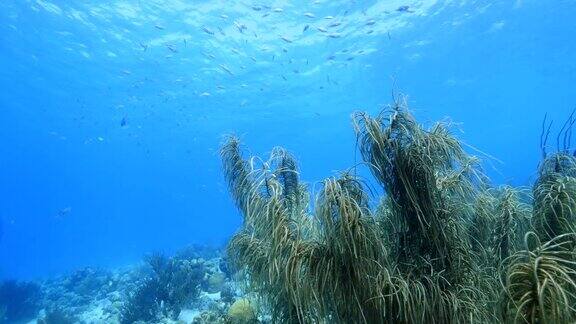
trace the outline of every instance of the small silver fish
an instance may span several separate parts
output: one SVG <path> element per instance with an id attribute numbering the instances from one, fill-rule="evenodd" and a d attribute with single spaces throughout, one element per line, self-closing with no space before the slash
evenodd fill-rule
<path id="1" fill-rule="evenodd" d="M 226 72 L 231 75 L 234 75 L 232 71 L 229 68 L 222 64 L 220 64 L 219 67 Z"/>
<path id="2" fill-rule="evenodd" d="M 317 30 L 323 33 L 329 32 L 327 30 L 321 27 L 316 27 Z"/>
<path id="3" fill-rule="evenodd" d="M 72 209 L 71 207 L 66 207 L 58 211 L 58 215 L 57 213 L 56 218 L 61 219 L 67 216 L 67 215 L 71 213 Z"/>
<path id="4" fill-rule="evenodd" d="M 174 45 L 167 44 L 166 46 L 171 52 L 176 53 L 179 51 L 172 46 Z"/>
<path id="5" fill-rule="evenodd" d="M 205 57 L 210 59 L 214 59 L 215 57 L 213 54 L 209 53 L 202 52 L 202 53 Z"/>
<path id="6" fill-rule="evenodd" d="M 293 42 L 292 40 L 287 38 L 288 37 L 282 36 L 281 39 L 288 43 L 292 43 Z"/>
<path id="7" fill-rule="evenodd" d="M 207 27 L 203 27 L 202 30 L 206 33 L 210 35 L 214 35 L 214 32 L 208 28 Z"/>
<path id="8" fill-rule="evenodd" d="M 304 17 L 305 16 L 309 18 L 315 18 L 315 15 L 313 13 L 307 12 L 308 13 L 304 13 Z"/>
<path id="9" fill-rule="evenodd" d="M 398 12 L 405 12 L 412 13 L 415 11 L 410 10 L 408 5 L 404 5 L 399 7 L 395 10 Z"/>
<path id="10" fill-rule="evenodd" d="M 240 33 L 243 33 L 247 28 L 247 26 L 236 21 L 234 21 L 234 24 L 236 28 L 237 28 Z"/>

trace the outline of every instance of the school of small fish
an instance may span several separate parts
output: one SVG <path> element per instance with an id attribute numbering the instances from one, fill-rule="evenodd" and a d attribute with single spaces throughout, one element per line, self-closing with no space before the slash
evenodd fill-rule
<path id="1" fill-rule="evenodd" d="M 361 11 L 360 22 L 357 15 L 351 18 L 351 8 L 334 15 L 325 15 L 313 10 L 298 10 L 291 8 L 273 7 L 262 4 L 251 4 L 246 8 L 254 13 L 250 16 L 233 14 L 232 12 L 218 13 L 216 17 L 201 25 L 197 34 L 178 41 L 172 40 L 163 44 L 166 50 L 164 59 L 177 59 L 185 49 L 198 49 L 204 63 L 208 65 L 204 70 L 204 74 L 216 72 L 229 78 L 239 78 L 249 67 L 266 66 L 279 63 L 281 69 L 277 78 L 288 82 L 294 75 L 305 75 L 307 70 L 313 69 L 315 65 L 325 65 L 329 67 L 356 64 L 358 57 L 371 52 L 358 47 L 356 42 L 347 41 L 350 35 L 371 35 L 376 30 L 382 32 L 378 27 L 380 16 Z M 326 40 L 330 52 L 327 56 L 309 57 L 297 55 L 314 34 Z M 265 19 L 270 16 L 283 17 L 297 18 L 300 25 L 298 29 L 300 33 L 285 31 Z M 205 88 L 194 92 L 200 97 L 207 98 L 224 92 L 235 86 L 227 87 L 217 83 L 211 86 L 204 81 Z M 415 13 L 414 8 L 404 5 L 383 13 L 386 14 L 398 14 Z M 216 45 L 228 39 L 232 40 L 224 46 L 235 56 L 221 57 L 226 54 Z M 338 71 L 328 71 L 326 75 L 326 84 L 339 85 L 330 75 L 337 76 Z M 152 26 L 159 31 L 171 30 L 169 24 L 156 23 Z M 141 41 L 137 43 L 143 52 L 151 52 L 151 44 Z M 265 45 L 259 39 L 269 39 L 276 35 L 278 42 Z M 125 115 L 120 122 L 121 127 L 128 127 L 128 119 Z M 264 91 L 269 84 L 253 85 L 260 91 Z M 235 82 L 236 87 L 244 88 L 250 87 L 247 83 Z M 186 85 L 186 78 L 178 78 L 175 82 Z M 127 69 L 121 72 L 127 78 L 133 74 Z M 266 33 L 262 32 L 262 24 L 270 24 Z M 385 31 L 388 40 L 392 39 L 389 31 Z M 201 80 L 201 76 L 195 73 L 195 79 Z M 246 105 L 249 101 L 243 100 L 241 106 Z M 215 82 L 220 82 L 219 77 L 214 77 Z M 313 4 L 320 4 L 321 0 L 316 0 Z M 324 85 L 318 85 L 318 89 L 324 89 Z M 254 27 L 254 21 L 259 23 Z"/>

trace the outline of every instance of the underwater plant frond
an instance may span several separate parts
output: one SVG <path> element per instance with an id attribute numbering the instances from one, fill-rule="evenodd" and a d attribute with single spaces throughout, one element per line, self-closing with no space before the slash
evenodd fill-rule
<path id="1" fill-rule="evenodd" d="M 496 213 L 495 208 L 497 204 L 497 193 L 490 189 L 483 189 L 477 194 L 474 204 L 474 213 L 471 218 L 468 231 L 471 239 L 471 245 L 474 252 L 481 258 L 483 263 L 487 265 L 493 264 L 494 255 L 493 250 L 493 244 L 494 225 L 496 222 Z"/>
<path id="2" fill-rule="evenodd" d="M 547 158 L 547 154 L 546 147 L 551 128 L 553 121 L 550 121 L 550 123 L 547 123 L 547 114 L 545 114 L 542 125 L 541 133 L 540 138 L 540 147 L 542 154 L 542 159 L 546 159 Z"/>
<path id="3" fill-rule="evenodd" d="M 428 299 L 422 303 L 430 306 L 419 311 L 420 316 L 430 316 L 426 320 L 411 318 L 409 322 L 435 321 L 442 322 L 459 322 L 463 320 L 492 318 L 488 310 L 490 301 L 493 297 L 497 280 L 494 276 L 474 276 L 477 271 L 487 271 L 494 265 L 486 261 L 490 254 L 485 247 L 492 239 L 492 231 L 487 228 L 476 228 L 483 232 L 484 238 L 474 241 L 468 221 L 475 219 L 477 198 L 486 184 L 486 178 L 478 167 L 478 159 L 465 153 L 459 141 L 451 135 L 447 124 L 438 123 L 429 130 L 424 130 L 407 110 L 405 101 L 398 101 L 380 115 L 373 118 L 364 113 L 357 113 L 353 116 L 354 126 L 362 156 L 374 176 L 383 187 L 387 195 L 379 209 L 378 222 L 382 227 L 384 243 L 389 249 L 391 258 L 398 267 L 398 274 L 410 281 L 421 284 L 419 289 Z M 487 216 L 481 219 L 485 226 L 493 224 L 487 208 L 481 216 Z M 473 252 L 474 243 L 478 249 L 485 251 L 482 257 Z M 476 303 L 480 300 L 484 301 L 482 308 Z M 491 204 L 493 200 L 486 199 L 485 204 Z"/>
<path id="4" fill-rule="evenodd" d="M 542 244 L 534 232 L 528 232 L 525 237 L 526 250 L 518 252 L 505 261 L 508 267 L 505 283 L 506 298 L 504 319 L 508 321 L 528 323 L 566 323 L 573 322 L 576 318 L 576 253 L 573 247 L 576 237 L 576 233 L 564 234 L 556 237 L 549 241 Z M 536 242 L 530 242 L 533 238 Z"/>
<path id="5" fill-rule="evenodd" d="M 575 115 L 576 109 L 571 112 L 568 118 L 565 122 L 557 135 L 556 146 L 557 151 L 563 153 L 568 154 L 570 149 L 572 129 L 576 120 Z"/>
<path id="6" fill-rule="evenodd" d="M 301 282 L 307 282 L 306 278 L 302 278 L 303 269 L 309 266 L 307 260 L 315 256 L 314 225 L 308 214 L 308 196 L 307 187 L 300 183 L 296 160 L 287 151 L 279 147 L 272 150 L 269 159 L 263 161 L 256 158 L 244 159 L 240 153 L 238 139 L 232 138 L 227 141 L 221 150 L 225 176 L 228 180 L 230 189 L 244 217 L 244 226 L 231 240 L 228 246 L 228 253 L 233 265 L 238 269 L 243 269 L 249 274 L 247 277 L 250 288 L 260 293 L 267 301 L 273 311 L 272 315 L 275 320 L 288 323 L 302 322 L 304 318 L 312 318 L 317 311 L 313 310 L 313 300 L 304 297 L 307 290 L 303 288 Z"/>
<path id="7" fill-rule="evenodd" d="M 242 230 L 233 236 L 228 245 L 228 254 L 231 264 L 238 269 L 246 267 L 250 269 L 250 272 L 256 276 L 265 272 L 265 269 L 267 260 L 266 251 L 269 248 L 264 241 L 258 239 L 253 236 L 246 230 Z"/>
<path id="8" fill-rule="evenodd" d="M 467 154 L 446 123 L 439 123 L 425 130 L 407 110 L 405 101 L 401 98 L 375 118 L 363 113 L 356 113 L 353 118 L 359 148 L 365 163 L 385 193 L 375 211 L 367 186 L 352 171 L 324 180 L 311 208 L 307 186 L 298 179 L 300 175 L 295 158 L 282 148 L 275 148 L 267 160 L 241 158 L 238 139 L 230 140 L 221 151 L 229 187 L 244 217 L 243 227 L 231 240 L 228 249 L 231 261 L 245 272 L 249 287 L 266 301 L 273 322 L 284 323 L 478 323 L 497 322 L 495 309 L 501 300 L 500 279 L 509 277 L 498 270 L 503 259 L 507 262 L 517 256 L 521 238 L 530 223 L 530 197 L 523 192 L 509 187 L 490 189 L 476 157 Z M 571 172 L 570 161 L 562 163 L 561 174 L 565 177 Z M 550 164 L 541 170 L 550 170 L 555 164 Z"/>
<path id="9" fill-rule="evenodd" d="M 370 300 L 376 293 L 368 278 L 374 278 L 386 264 L 385 248 L 376 221 L 372 216 L 369 208 L 368 197 L 359 180 L 349 174 L 344 174 L 339 178 L 328 179 L 324 181 L 322 190 L 319 194 L 317 200 L 316 216 L 321 224 L 321 234 L 320 241 L 326 250 L 322 260 L 318 260 L 311 272 L 324 275 L 315 284 L 321 296 L 321 303 L 324 308 L 342 321 L 352 318 L 362 319 L 362 322 L 372 322 L 381 317 L 378 310 Z M 339 286 L 331 286 L 332 282 L 338 282 Z"/>
<path id="10" fill-rule="evenodd" d="M 538 178 L 533 187 L 534 207 L 533 225 L 537 233 L 542 239 L 549 240 L 562 234 L 574 232 L 576 227 L 576 156 L 570 150 L 572 130 L 576 120 L 575 109 L 565 122 L 559 132 L 556 141 L 556 152 L 548 156 L 545 151 L 546 141 L 550 131 L 550 124 L 545 135 L 541 135 L 541 144 L 544 158 L 539 167 Z M 542 132 L 544 133 L 546 121 L 545 116 Z"/>
<path id="11" fill-rule="evenodd" d="M 523 236 L 529 229 L 532 210 L 529 204 L 531 200 L 526 190 L 518 189 L 507 186 L 497 188 L 485 188 L 477 195 L 474 207 L 474 214 L 470 222 L 469 233 L 475 258 L 475 268 L 473 272 L 475 277 L 474 286 L 481 295 L 476 298 L 490 309 L 499 309 L 500 307 L 497 296 L 501 296 L 501 287 L 499 283 L 506 275 L 501 265 L 510 255 L 521 249 Z M 489 322 L 495 322 L 500 316 L 500 312 L 491 312 Z"/>
<path id="12" fill-rule="evenodd" d="M 220 150 L 220 154 L 223 165 L 224 176 L 228 183 L 228 187 L 237 207 L 241 210 L 244 215 L 248 214 L 247 207 L 248 202 L 255 197 L 254 197 L 252 192 L 254 184 L 251 175 L 252 170 L 248 162 L 243 159 L 241 152 L 239 138 L 231 136 L 225 139 L 225 141 Z"/>
<path id="13" fill-rule="evenodd" d="M 544 160 L 542 162 L 539 167 L 539 180 L 536 182 L 544 181 L 552 177 L 565 176 L 576 177 L 576 157 L 570 154 L 560 152 L 549 156 Z"/>
<path id="14" fill-rule="evenodd" d="M 522 192 L 509 186 L 505 186 L 499 190 L 496 208 L 494 236 L 495 242 L 495 253 L 499 258 L 498 263 L 503 261 L 511 254 L 518 250 L 521 246 L 522 242 L 522 238 L 528 230 L 528 225 L 530 221 L 532 211 L 529 205 L 523 203 L 520 196 Z"/>
<path id="15" fill-rule="evenodd" d="M 397 102 L 388 111 L 390 116 L 380 115 L 373 118 L 364 113 L 354 114 L 354 126 L 362 155 L 376 179 L 381 183 L 390 199 L 395 219 L 401 221 L 397 228 L 405 227 L 406 231 L 399 239 L 400 246 L 398 260 L 401 264 L 414 262 L 417 255 L 428 254 L 438 270 L 470 264 L 466 251 L 469 244 L 461 221 L 472 213 L 467 203 L 475 194 L 477 185 L 473 175 L 479 174 L 474 167 L 476 160 L 466 155 L 457 140 L 451 135 L 443 124 L 437 124 L 430 131 L 426 131 L 419 126 L 402 102 Z M 463 273 L 460 269 L 451 273 Z"/>
<path id="16" fill-rule="evenodd" d="M 534 188 L 534 198 L 535 202 L 533 219 L 535 229 L 542 238 L 549 239 L 559 235 L 576 231 L 576 177 L 566 176 L 556 174 L 540 178 Z"/>
<path id="17" fill-rule="evenodd" d="M 285 203 L 289 205 L 299 205 L 301 196 L 300 191 L 299 175 L 297 167 L 297 163 L 293 156 L 284 149 L 279 147 L 272 150 L 271 159 L 276 165 L 272 168 L 275 169 L 274 174 L 283 187 L 283 194 L 285 197 Z"/>

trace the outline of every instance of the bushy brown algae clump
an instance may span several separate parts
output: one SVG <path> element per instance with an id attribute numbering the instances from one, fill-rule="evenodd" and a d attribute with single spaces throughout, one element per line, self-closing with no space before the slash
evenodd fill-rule
<path id="1" fill-rule="evenodd" d="M 502 321 L 517 323 L 572 323 L 576 321 L 576 170 L 576 159 L 569 149 L 572 127 L 576 120 L 573 113 L 566 122 L 557 137 L 555 154 L 549 155 L 545 152 L 550 128 L 543 127 L 541 147 L 544 159 L 539 167 L 538 177 L 533 188 L 532 232 L 527 233 L 525 239 L 525 249 L 516 253 L 502 263 L 506 271 L 504 285 L 505 295 Z"/>
<path id="2" fill-rule="evenodd" d="M 508 260 L 509 265 L 506 275 L 507 303 L 504 307 L 507 311 L 504 321 L 516 323 L 574 323 L 576 310 L 576 272 L 575 268 L 576 254 L 574 250 L 574 244 L 576 237 L 575 233 L 562 234 L 545 243 L 541 243 L 535 233 L 529 232 L 526 236 L 526 250 L 518 252 Z M 530 242 L 531 238 L 535 242 Z"/>
<path id="3" fill-rule="evenodd" d="M 296 160 L 282 148 L 274 148 L 268 160 L 243 158 L 238 138 L 229 137 L 221 148 L 224 171 L 233 198 L 244 217 L 244 224 L 231 240 L 228 250 L 233 265 L 245 271 L 250 288 L 260 295 L 269 308 L 275 323 L 485 323 L 522 321 L 534 323 L 554 323 L 568 319 L 574 320 L 573 300 L 574 244 L 567 240 L 571 236 L 575 194 L 571 185 L 571 163 L 561 162 L 561 176 L 549 175 L 550 162 L 544 163 L 534 191 L 534 201 L 524 190 L 507 187 L 492 189 L 478 167 L 478 160 L 465 152 L 457 139 L 450 134 L 448 123 L 438 123 L 428 130 L 419 125 L 408 111 L 404 100 L 398 100 L 375 118 L 363 113 L 354 113 L 353 122 L 360 150 L 365 163 L 386 194 L 374 210 L 364 183 L 352 171 L 324 180 L 311 211 L 307 187 L 300 182 Z M 552 240 L 522 251 L 522 238 L 532 227 L 538 231 L 531 236 Z"/>

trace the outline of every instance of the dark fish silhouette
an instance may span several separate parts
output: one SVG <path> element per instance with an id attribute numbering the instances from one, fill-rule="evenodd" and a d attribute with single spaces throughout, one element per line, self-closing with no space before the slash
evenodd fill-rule
<path id="1" fill-rule="evenodd" d="M 60 210 L 59 210 L 56 216 L 57 219 L 63 219 L 71 213 L 72 209 L 71 207 L 66 207 Z"/>
<path id="2" fill-rule="evenodd" d="M 411 12 L 414 12 L 410 10 L 408 5 L 406 5 L 398 7 L 396 11 L 401 12 L 413 13 Z"/>
<path id="3" fill-rule="evenodd" d="M 120 123 L 120 126 L 123 127 L 127 126 L 127 118 L 125 117 L 123 117 Z"/>
<path id="4" fill-rule="evenodd" d="M 202 30 L 206 33 L 210 35 L 214 35 L 215 33 L 213 31 L 206 27 L 203 27 Z"/>
<path id="5" fill-rule="evenodd" d="M 172 46 L 174 45 L 166 45 L 166 46 L 171 52 L 176 53 L 179 51 L 177 49 Z"/>

